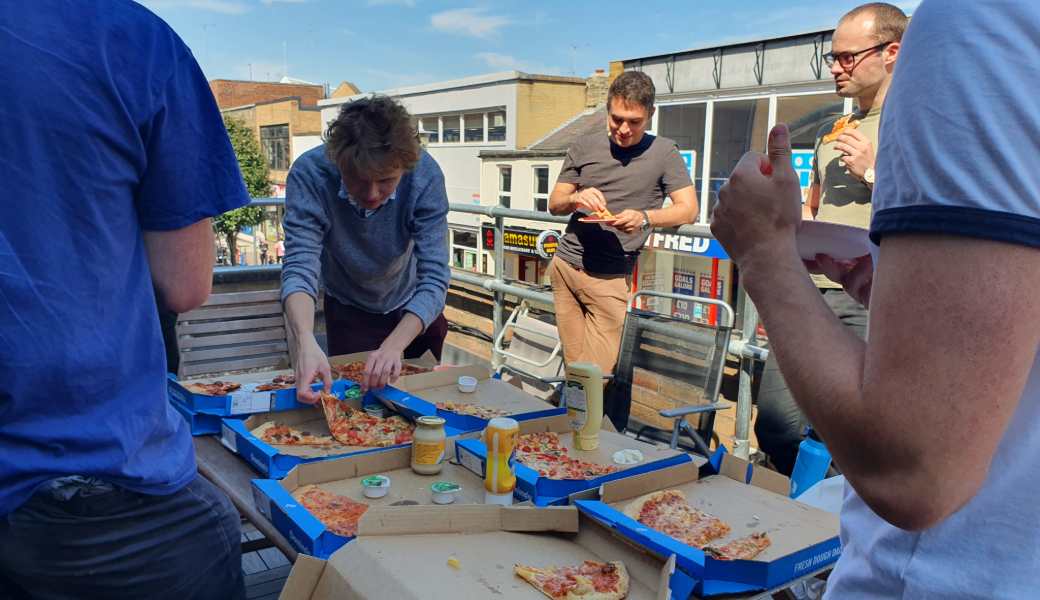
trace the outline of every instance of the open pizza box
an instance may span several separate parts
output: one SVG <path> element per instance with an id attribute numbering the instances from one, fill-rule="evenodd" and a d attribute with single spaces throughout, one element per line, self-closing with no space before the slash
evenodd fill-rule
<path id="1" fill-rule="evenodd" d="M 292 468 L 300 464 L 348 456 L 382 451 L 388 448 L 410 447 L 410 443 L 386 447 L 351 446 L 340 444 L 322 447 L 269 444 L 256 435 L 272 424 L 277 423 L 318 435 L 330 435 L 326 419 L 320 404 L 289 411 L 253 415 L 243 420 L 225 418 L 221 427 L 221 443 L 231 451 L 241 456 L 263 474 L 276 479 L 284 477 Z M 361 399 L 344 397 L 342 392 L 336 396 L 355 409 L 361 409 Z M 445 427 L 446 435 L 453 436 L 461 433 L 451 427 Z"/>
<path id="2" fill-rule="evenodd" d="M 446 366 L 441 366 L 431 352 L 427 351 L 422 356 L 412 359 L 403 359 L 402 364 L 428 370 L 428 372 L 401 376 L 394 384 L 398 386 L 409 385 L 413 382 L 421 382 L 428 376 L 435 373 L 455 371 L 464 367 Z M 372 351 L 366 351 L 328 357 L 330 366 L 339 366 L 357 362 L 366 362 Z"/>
<path id="3" fill-rule="evenodd" d="M 541 567 L 576 565 L 585 560 L 623 562 L 630 577 L 628 600 L 666 600 L 687 598 L 693 582 L 674 569 L 674 559 L 663 560 L 624 541 L 593 520 L 581 517 L 572 507 L 543 508 L 480 506 L 413 507 L 391 513 L 382 508 L 372 509 L 361 519 L 358 537 L 324 561 L 300 555 L 281 593 L 280 600 L 505 600 L 546 600 L 542 593 L 513 573 L 515 563 Z"/>
<path id="4" fill-rule="evenodd" d="M 316 485 L 323 490 L 375 507 L 386 507 L 388 513 L 415 505 L 433 505 L 431 486 L 434 482 L 450 482 L 462 486 L 451 505 L 484 504 L 484 482 L 467 469 L 446 461 L 438 475 L 419 475 L 411 470 L 411 448 L 404 447 L 385 451 L 320 462 L 302 464 L 295 467 L 281 480 L 257 479 L 252 482 L 255 505 L 300 552 L 320 558 L 326 558 L 353 538 L 339 535 L 327 529 L 316 516 L 300 504 L 294 494 L 304 486 Z M 385 475 L 391 480 L 390 489 L 385 497 L 374 499 L 364 497 L 361 480 L 370 475 Z M 454 456 L 453 440 L 448 439 L 445 456 Z"/>
<path id="5" fill-rule="evenodd" d="M 569 417 L 565 414 L 519 422 L 520 435 L 539 432 L 556 432 L 571 457 L 599 464 L 616 466 L 620 469 L 613 473 L 590 479 L 551 479 L 540 475 L 537 471 L 513 460 L 514 472 L 517 479 L 514 497 L 522 501 L 529 500 L 539 506 L 566 504 L 570 495 L 585 490 L 597 488 L 607 482 L 675 465 L 696 461 L 705 462 L 701 458 L 663 446 L 649 444 L 618 433 L 609 428 L 600 431 L 598 449 L 587 451 L 575 450 Z M 483 479 L 487 458 L 487 448 L 480 439 L 465 439 L 456 443 L 456 459 Z M 642 456 L 642 460 L 634 464 L 618 464 L 614 459 L 615 452 L 635 448 Z M 608 427 L 609 422 L 605 418 L 603 426 Z"/>
<path id="6" fill-rule="evenodd" d="M 293 370 L 266 371 L 179 380 L 172 374 L 168 374 L 168 392 L 171 399 L 184 412 L 197 413 L 202 415 L 225 416 L 236 416 L 296 409 L 307 405 L 297 402 L 295 386 L 278 390 L 256 391 L 255 387 L 271 383 L 274 377 L 293 374 Z M 187 387 L 194 383 L 211 383 L 217 381 L 240 383 L 240 388 L 226 395 L 218 396 L 203 394 L 193 391 Z M 333 384 L 333 393 L 338 393 L 354 384 L 345 380 L 335 380 Z M 313 384 L 312 389 L 321 389 L 322 384 Z"/>
<path id="7" fill-rule="evenodd" d="M 503 415 L 520 421 L 566 413 L 566 408 L 557 407 L 527 393 L 517 386 L 494 377 L 487 368 L 479 366 L 467 366 L 441 370 L 400 379 L 396 384 L 370 393 L 380 401 L 403 412 L 413 411 L 419 414 L 435 415 L 445 418 L 447 425 L 463 431 L 483 430 L 489 420 L 475 416 L 461 414 L 436 408 L 438 402 L 474 405 L 502 411 Z M 474 392 L 461 392 L 457 380 L 462 376 L 470 376 L 478 381 Z"/>
<path id="8" fill-rule="evenodd" d="M 838 516 L 792 500 L 786 495 L 791 486 L 787 478 L 763 467 L 755 468 L 746 461 L 727 454 L 722 457 L 718 474 L 704 475 L 692 462 L 605 484 L 599 490 L 599 500 L 575 500 L 580 510 L 614 529 L 638 545 L 662 556 L 676 555 L 679 569 L 698 581 L 696 592 L 700 597 L 775 589 L 802 577 L 816 573 L 835 562 L 841 554 Z M 720 519 L 731 527 L 731 533 L 717 542 L 722 543 L 756 533 L 766 532 L 772 544 L 752 560 L 723 560 L 714 558 L 665 534 L 645 526 L 623 514 L 624 508 L 635 499 L 651 492 L 675 488 L 684 492 L 690 505 Z"/>

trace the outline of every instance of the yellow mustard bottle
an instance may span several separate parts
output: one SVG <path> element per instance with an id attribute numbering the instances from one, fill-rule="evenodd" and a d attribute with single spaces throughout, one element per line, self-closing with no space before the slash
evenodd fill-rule
<path id="1" fill-rule="evenodd" d="M 483 440 L 487 449 L 487 460 L 485 472 L 485 504 L 511 505 L 516 479 L 509 461 L 516 446 L 519 433 L 519 425 L 515 419 L 503 417 L 496 417 L 489 421 L 483 435 Z"/>
<path id="2" fill-rule="evenodd" d="M 574 444 L 577 450 L 595 450 L 599 444 L 599 434 L 603 417 L 603 381 L 602 372 L 597 364 L 586 362 L 578 362 L 566 365 L 566 381 L 564 393 L 571 428 L 574 433 Z"/>

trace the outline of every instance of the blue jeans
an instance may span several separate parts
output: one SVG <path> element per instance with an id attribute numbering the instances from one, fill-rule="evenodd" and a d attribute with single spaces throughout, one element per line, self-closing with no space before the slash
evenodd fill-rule
<path id="1" fill-rule="evenodd" d="M 111 486 L 77 492 L 68 497 L 42 489 L 17 510 L 0 518 L 0 600 L 44 599 L 139 598 L 236 600 L 245 598 L 240 551 L 240 523 L 238 514 L 225 495 L 199 475 L 188 486 L 169 496 L 150 496 Z"/>

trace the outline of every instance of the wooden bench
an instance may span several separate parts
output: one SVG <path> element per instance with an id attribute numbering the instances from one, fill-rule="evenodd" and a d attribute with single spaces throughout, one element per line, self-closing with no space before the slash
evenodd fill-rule
<path id="1" fill-rule="evenodd" d="M 280 289 L 222 293 L 212 294 L 205 304 L 197 309 L 179 316 L 176 329 L 180 356 L 179 378 L 189 378 L 197 376 L 258 369 L 286 369 L 290 364 L 285 321 L 280 300 Z"/>

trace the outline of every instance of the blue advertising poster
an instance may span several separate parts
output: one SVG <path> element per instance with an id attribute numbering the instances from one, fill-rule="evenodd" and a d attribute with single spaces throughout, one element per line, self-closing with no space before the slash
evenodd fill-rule
<path id="1" fill-rule="evenodd" d="M 696 162 L 696 151 L 692 150 L 681 150 L 680 155 L 690 175 L 691 179 L 696 179 L 694 172 Z"/>
<path id="2" fill-rule="evenodd" d="M 809 150 L 793 150 L 791 159 L 793 168 L 799 176 L 800 186 L 804 191 L 810 187 L 812 179 L 812 168 L 814 153 L 811 149 Z"/>
<path id="3" fill-rule="evenodd" d="M 695 288 L 696 274 L 678 270 L 673 271 L 673 293 L 694 296 L 696 295 Z M 673 304 L 672 317 L 688 321 L 693 320 L 693 312 L 697 306 L 692 306 L 690 302 L 681 300 L 674 300 Z"/>

